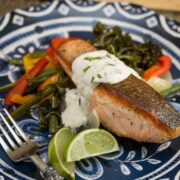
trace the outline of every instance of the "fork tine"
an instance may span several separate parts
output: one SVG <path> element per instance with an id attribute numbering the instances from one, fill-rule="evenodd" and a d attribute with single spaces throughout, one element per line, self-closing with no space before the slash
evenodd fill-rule
<path id="1" fill-rule="evenodd" d="M 1 124 L 0 123 L 0 128 L 3 134 L 8 141 L 12 148 L 16 148 L 17 147 L 15 143 L 12 141 L 10 137 Z"/>
<path id="2" fill-rule="evenodd" d="M 0 143 L 2 147 L 5 151 L 7 154 L 10 150 L 10 149 L 7 145 L 6 143 L 0 135 Z"/>
<path id="3" fill-rule="evenodd" d="M 4 108 L 5 109 L 3 109 L 6 114 L 14 126 L 18 131 L 21 136 L 22 136 L 25 141 L 28 141 L 29 139 L 20 128 L 14 120 L 8 111 Z"/>
<path id="4" fill-rule="evenodd" d="M 1 112 L 0 115 L 2 119 L 11 133 L 16 141 L 19 145 L 22 143 L 21 139 L 20 139 L 12 128 L 9 124 L 6 119 L 2 114 Z"/>

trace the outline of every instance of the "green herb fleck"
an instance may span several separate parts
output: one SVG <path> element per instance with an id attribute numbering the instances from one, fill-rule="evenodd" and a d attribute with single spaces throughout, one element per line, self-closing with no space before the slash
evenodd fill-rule
<path id="1" fill-rule="evenodd" d="M 81 99 L 79 97 L 79 106 L 81 106 Z"/>
<path id="2" fill-rule="evenodd" d="M 101 78 L 103 77 L 99 74 L 97 74 L 98 79 L 99 78 Z"/>
<path id="3" fill-rule="evenodd" d="M 95 78 L 94 75 L 91 80 L 91 82 L 92 84 Z"/>
<path id="4" fill-rule="evenodd" d="M 100 56 L 99 56 L 97 57 L 85 57 L 84 60 L 90 61 L 97 60 L 105 58 Z"/>
<path id="5" fill-rule="evenodd" d="M 108 53 L 105 55 L 109 58 L 111 58 L 111 55 Z"/>
<path id="6" fill-rule="evenodd" d="M 91 66 L 87 66 L 87 67 L 83 69 L 83 72 L 87 72 Z"/>
<path id="7" fill-rule="evenodd" d="M 106 63 L 110 66 L 115 66 L 115 65 L 111 63 Z"/>

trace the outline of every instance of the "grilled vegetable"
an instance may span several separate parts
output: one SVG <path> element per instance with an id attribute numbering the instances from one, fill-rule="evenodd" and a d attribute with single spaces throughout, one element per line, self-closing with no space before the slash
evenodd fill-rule
<path id="1" fill-rule="evenodd" d="M 51 113 L 50 113 L 48 117 L 49 129 L 48 128 L 49 132 L 49 133 L 54 134 L 58 131 L 61 126 L 60 125 L 60 115 L 57 113 L 53 112 Z"/>
<path id="2" fill-rule="evenodd" d="M 154 65 L 145 71 L 143 75 L 143 79 L 148 80 L 153 77 L 161 77 L 169 71 L 172 65 L 171 59 L 168 56 L 164 55 L 162 56 L 158 59 L 158 60 L 157 64 Z"/>
<path id="3" fill-rule="evenodd" d="M 35 77 L 41 73 L 44 69 L 48 63 L 48 60 L 45 58 L 41 58 L 33 67 L 30 71 L 22 76 L 21 77 L 16 83 L 14 87 L 9 92 L 6 96 L 5 99 L 5 103 L 8 107 L 9 106 L 13 104 L 12 99 L 13 95 L 16 94 L 23 95 L 25 93 L 28 88 L 28 80 L 26 79 L 30 78 Z"/>
<path id="4" fill-rule="evenodd" d="M 23 104 L 27 102 L 35 96 L 34 94 L 29 94 L 25 96 L 22 96 L 18 94 L 14 94 L 12 97 L 12 102 L 16 104 Z"/>
<path id="5" fill-rule="evenodd" d="M 46 90 L 49 87 L 56 87 L 56 91 L 55 91 L 48 97 L 44 100 L 39 103 L 39 120 L 40 118 L 39 125 L 40 129 L 47 130 L 52 134 L 54 134 L 62 126 L 60 117 L 61 109 L 62 98 L 65 92 L 65 88 L 69 87 L 68 86 L 69 78 L 63 73 L 58 77 L 58 81 L 56 83 L 47 86 L 42 89 L 42 92 Z"/>
<path id="6" fill-rule="evenodd" d="M 36 62 L 37 64 L 37 62 L 40 58 L 44 57 L 45 53 L 42 51 L 37 51 L 35 52 L 26 54 L 23 58 L 23 62 L 26 73 L 27 72 L 33 67 Z"/>
<path id="7" fill-rule="evenodd" d="M 16 84 L 14 83 L 9 83 L 11 84 L 7 84 L 0 87 L 0 91 L 2 91 L 10 89 Z"/>
<path id="8" fill-rule="evenodd" d="M 53 68 L 52 70 L 46 71 L 42 73 L 38 76 L 33 78 L 30 78 L 28 81 L 33 84 L 37 84 L 42 83 L 47 79 L 53 75 L 57 73 L 62 73 L 62 69 L 58 68 Z"/>
<path id="9" fill-rule="evenodd" d="M 46 89 L 39 93 L 35 96 L 29 100 L 29 101 L 24 104 L 20 106 L 15 110 L 13 111 L 11 115 L 12 115 L 12 117 L 16 120 L 23 116 L 24 115 L 29 111 L 31 107 L 38 103 L 43 99 L 55 92 L 57 90 L 56 88 L 52 86 L 48 86 Z"/>
<path id="10" fill-rule="evenodd" d="M 106 50 L 113 54 L 123 61 L 126 64 L 134 69 L 142 75 L 145 70 L 149 68 L 153 65 L 156 64 L 158 59 L 162 54 L 160 47 L 158 45 L 148 41 L 142 44 L 138 44 L 133 41 L 129 34 L 125 33 L 126 34 L 122 33 L 121 29 L 117 26 L 114 27 L 109 29 L 107 26 L 101 23 L 97 23 L 93 30 L 94 30 L 94 34 L 95 34 L 93 39 L 91 42 L 97 49 L 101 49 Z"/>
<path id="11" fill-rule="evenodd" d="M 36 62 L 37 64 L 37 61 L 41 58 L 46 56 L 46 52 L 42 51 L 34 51 L 36 52 L 26 54 L 23 58 L 23 62 L 26 73 L 27 72 L 33 67 Z M 46 57 L 49 62 L 45 69 L 43 70 L 46 71 L 47 71 L 51 70 L 56 67 L 51 61 L 51 57 L 50 59 L 48 56 Z"/>
<path id="12" fill-rule="evenodd" d="M 57 73 L 53 75 L 48 78 L 39 86 L 38 90 L 42 90 L 49 85 L 54 84 L 57 82 L 58 82 L 58 80 L 60 76 L 60 75 L 61 74 Z"/>
<path id="13" fill-rule="evenodd" d="M 172 83 L 164 79 L 157 77 L 153 77 L 147 81 L 148 84 L 156 90 L 156 91 L 161 92 L 165 90 L 170 88 L 172 85 Z"/>
<path id="14" fill-rule="evenodd" d="M 170 88 L 162 92 L 161 93 L 162 96 L 166 97 L 171 95 L 175 93 L 180 91 L 180 84 L 176 84 L 174 85 Z"/>
<path id="15" fill-rule="evenodd" d="M 10 61 L 9 59 L 9 64 L 11 64 L 17 66 L 23 66 L 23 63 L 21 59 L 11 59 Z"/>

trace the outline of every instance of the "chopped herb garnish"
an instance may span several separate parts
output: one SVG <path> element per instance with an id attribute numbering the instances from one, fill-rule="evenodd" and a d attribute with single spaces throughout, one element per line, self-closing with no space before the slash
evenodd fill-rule
<path id="1" fill-rule="evenodd" d="M 113 54 L 116 55 L 115 47 L 111 44 L 110 47 Z"/>
<path id="2" fill-rule="evenodd" d="M 110 66 L 115 66 L 115 65 L 111 63 L 106 63 Z"/>
<path id="3" fill-rule="evenodd" d="M 79 97 L 79 106 L 81 106 L 81 99 Z"/>
<path id="4" fill-rule="evenodd" d="M 91 80 L 91 83 L 94 81 L 95 77 L 93 76 Z"/>
<path id="5" fill-rule="evenodd" d="M 102 59 L 105 57 L 100 56 L 96 56 L 98 57 L 85 57 L 84 60 L 90 61 Z"/>
<path id="6" fill-rule="evenodd" d="M 98 79 L 99 78 L 101 78 L 103 77 L 99 74 L 97 74 Z"/>
<path id="7" fill-rule="evenodd" d="M 111 55 L 108 53 L 105 55 L 109 58 L 111 58 Z"/>
<path id="8" fill-rule="evenodd" d="M 85 72 L 89 71 L 88 70 L 91 66 L 88 66 L 82 70 Z"/>

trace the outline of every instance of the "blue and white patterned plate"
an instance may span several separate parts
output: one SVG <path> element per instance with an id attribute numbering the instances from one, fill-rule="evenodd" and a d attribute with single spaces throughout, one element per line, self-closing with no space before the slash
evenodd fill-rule
<path id="1" fill-rule="evenodd" d="M 96 3 L 92 1 L 76 0 L 64 0 L 60 1 L 57 0 L 48 2 L 35 7 L 30 7 L 26 9 L 18 9 L 0 18 L 0 85 L 16 81 L 19 75 L 18 69 L 7 63 L 8 58 L 20 58 L 28 52 L 32 52 L 36 49 L 46 49 L 49 45 L 50 39 L 61 36 L 65 37 L 72 36 L 76 36 L 88 39 L 92 38 L 92 28 L 96 22 L 100 21 L 110 26 L 118 25 L 122 28 L 124 32 L 129 32 L 135 41 L 140 42 L 149 39 L 159 44 L 163 49 L 164 53 L 168 54 L 172 58 L 174 66 L 171 71 L 175 82 L 179 82 L 180 72 L 179 74 L 180 66 L 180 23 L 175 22 L 157 14 L 155 12 L 145 8 L 126 3 Z M 120 152 L 84 160 L 76 164 L 76 179 L 96 179 L 107 180 L 112 179 L 114 180 L 127 179 L 131 180 L 136 179 L 163 179 L 169 180 L 171 179 L 180 180 L 180 138 L 162 144 L 156 144 L 140 143 L 132 150 L 126 149 L 122 144 L 119 138 Z M 27 161 L 15 164 L 10 161 L 2 149 L 0 149 L 0 180 L 17 179 L 17 180 L 40 179 L 38 171 L 30 161 Z M 39 152 L 42 158 L 47 162 L 47 146 L 50 138 L 47 132 L 38 132 L 37 112 L 32 111 L 31 117 L 24 117 L 19 124 L 28 135 L 35 134 L 38 136 L 33 140 L 42 143 L 43 145 Z M 0 93 L 0 111 L 4 106 L 4 94 Z M 180 111 L 180 104 L 172 102 L 172 104 Z"/>

